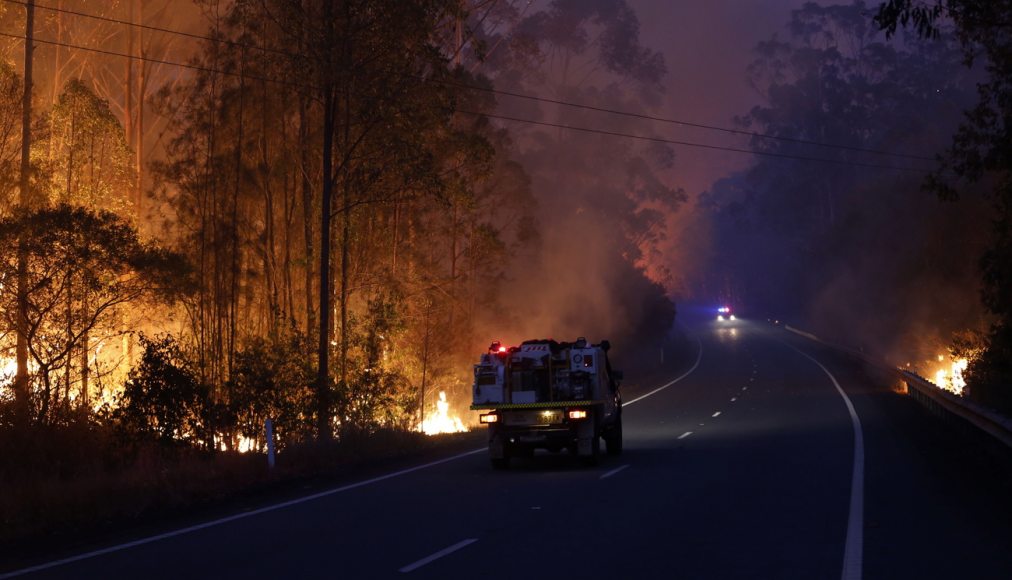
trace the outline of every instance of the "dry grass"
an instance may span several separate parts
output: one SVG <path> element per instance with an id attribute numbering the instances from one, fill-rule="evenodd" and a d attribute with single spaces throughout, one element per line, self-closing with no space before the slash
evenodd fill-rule
<path id="1" fill-rule="evenodd" d="M 383 462 L 412 457 L 421 457 L 478 441 L 478 434 L 429 437 L 415 433 L 382 432 L 324 445 L 307 445 L 291 448 L 278 455 L 276 468 L 269 472 L 263 455 L 231 453 L 206 454 L 185 449 L 167 450 L 152 444 L 125 447 L 109 435 L 89 429 L 71 427 L 55 433 L 38 433 L 31 439 L 0 437 L 0 544 L 14 543 L 37 546 L 54 537 L 68 537 L 120 527 L 139 521 L 214 505 L 245 494 L 278 493 L 307 480 L 350 476 Z"/>

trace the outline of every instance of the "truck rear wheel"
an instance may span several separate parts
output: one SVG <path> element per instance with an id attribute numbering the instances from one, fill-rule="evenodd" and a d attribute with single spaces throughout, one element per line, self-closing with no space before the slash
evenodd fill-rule
<path id="1" fill-rule="evenodd" d="M 621 415 L 619 415 L 611 428 L 605 438 L 606 449 L 608 455 L 616 456 L 622 454 L 623 444 L 623 436 Z"/>

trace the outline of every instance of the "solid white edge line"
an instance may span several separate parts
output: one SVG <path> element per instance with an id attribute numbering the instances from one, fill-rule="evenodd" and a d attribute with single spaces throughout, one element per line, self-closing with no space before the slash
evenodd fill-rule
<path id="1" fill-rule="evenodd" d="M 402 573 L 408 573 L 429 563 L 452 553 L 478 541 L 476 538 L 470 538 L 461 541 L 455 544 L 417 561 L 401 568 L 398 571 Z"/>
<path id="2" fill-rule="evenodd" d="M 369 485 L 459 459 L 488 450 L 484 447 L 478 449 L 452 456 L 439 460 L 324 491 L 230 516 L 120 544 L 33 566 L 1 574 L 0 580 L 32 573 L 79 561 L 128 549 L 212 527 L 226 523 L 304 503 L 353 489 Z"/>
<path id="3" fill-rule="evenodd" d="M 841 580 L 860 580 L 862 576 L 863 542 L 863 511 L 864 455 L 863 433 L 860 420 L 851 401 L 836 379 L 825 366 L 813 357 L 790 344 L 784 343 L 816 364 L 830 379 L 844 401 L 850 416 L 854 434 L 854 457 L 852 474 L 850 502 Z"/>
<path id="4" fill-rule="evenodd" d="M 702 346 L 701 341 L 697 336 L 697 341 L 698 349 L 696 361 L 692 367 L 680 376 L 669 382 L 649 392 L 629 401 L 623 403 L 621 407 L 625 407 L 655 394 L 673 385 L 686 377 L 694 371 L 700 364 L 702 353 Z"/>
<path id="5" fill-rule="evenodd" d="M 604 479 L 612 476 L 616 474 L 629 467 L 631 465 L 626 464 L 612 470 L 600 476 L 599 479 Z"/>

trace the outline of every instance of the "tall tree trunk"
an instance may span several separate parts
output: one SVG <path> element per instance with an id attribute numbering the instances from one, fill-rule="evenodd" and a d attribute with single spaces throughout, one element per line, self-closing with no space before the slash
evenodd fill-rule
<path id="1" fill-rule="evenodd" d="M 238 208 L 238 200 L 241 188 L 242 164 L 242 155 L 244 142 L 245 102 L 245 48 L 241 49 L 239 77 L 238 130 L 235 157 L 235 178 L 231 203 L 231 253 L 230 282 L 228 314 L 229 322 L 227 345 L 227 378 L 232 376 L 236 343 L 236 330 L 239 314 L 238 309 L 239 295 L 238 282 L 240 278 L 240 250 Z"/>
<path id="2" fill-rule="evenodd" d="M 400 208 L 400 201 L 395 199 L 393 208 L 392 241 L 390 277 L 391 281 L 396 281 L 397 277 L 397 264 L 399 244 L 398 243 L 399 234 Z"/>
<path id="3" fill-rule="evenodd" d="M 341 84 L 343 92 L 343 118 L 341 148 L 343 159 L 341 166 L 342 176 L 342 248 L 340 294 L 340 387 L 347 390 L 347 378 L 348 374 L 347 363 L 349 343 L 348 311 L 351 225 L 351 193 L 352 181 L 349 166 L 351 154 L 351 141 L 352 65 L 353 61 L 351 41 L 348 34 L 344 34 L 341 65 L 345 78 Z M 344 20 L 346 28 L 351 29 L 351 3 L 344 3 Z"/>
<path id="4" fill-rule="evenodd" d="M 313 305 L 313 274 L 314 255 L 312 219 L 313 215 L 312 188 L 309 173 L 308 147 L 309 149 L 307 98 L 300 95 L 299 124 L 299 140 L 301 175 L 301 182 L 303 213 L 303 231 L 306 263 L 305 282 L 306 336 L 310 337 L 315 327 L 315 313 Z"/>
<path id="5" fill-rule="evenodd" d="M 134 193 L 135 213 L 138 219 L 138 224 L 143 223 L 143 171 L 144 149 L 144 122 L 146 79 L 146 64 L 144 60 L 144 39 L 143 28 L 137 28 L 137 35 L 136 53 L 137 67 L 136 106 L 133 141 L 134 159 Z M 143 0 L 133 0 L 136 6 L 134 10 L 138 23 L 143 23 Z"/>
<path id="6" fill-rule="evenodd" d="M 63 47 L 59 44 L 54 44 L 52 48 L 54 52 L 54 62 L 51 91 L 50 106 L 52 107 L 57 104 L 62 84 L 62 80 L 61 76 L 63 56 Z M 56 43 L 64 43 L 63 32 L 63 14 L 64 4 L 63 0 L 57 2 L 56 10 L 52 16 L 55 20 L 56 34 Z M 51 139 L 49 155 L 52 156 L 53 141 Z"/>
<path id="7" fill-rule="evenodd" d="M 81 403 L 84 408 L 88 410 L 89 394 L 89 383 L 90 375 L 89 362 L 90 340 L 90 332 L 84 332 L 81 338 L 80 364 L 81 382 L 80 391 L 81 399 Z M 81 301 L 81 310 L 83 319 L 87 319 L 88 313 L 88 294 L 86 288 L 82 288 Z"/>
<path id="8" fill-rule="evenodd" d="M 331 248 L 331 221 L 333 190 L 333 171 L 332 166 L 335 102 L 334 88 L 329 86 L 324 89 L 323 157 L 322 162 L 323 175 L 320 231 L 321 237 L 319 280 L 319 313 L 320 317 L 318 355 L 318 369 L 316 390 L 317 402 L 317 418 L 318 438 L 323 441 L 331 439 L 330 414 L 330 390 L 329 367 L 330 335 L 330 286 L 331 266 L 330 262 Z"/>
<path id="9" fill-rule="evenodd" d="M 29 415 L 30 411 L 28 369 L 28 302 L 27 287 L 28 283 L 27 262 L 27 253 L 21 245 L 18 255 L 16 354 L 15 401 L 16 407 L 15 414 L 20 426 L 26 426 L 30 420 Z M 26 0 L 26 20 L 24 70 L 24 82 L 22 102 L 22 148 L 21 153 L 19 207 L 24 208 L 31 207 L 30 182 L 30 174 L 32 71 L 34 15 L 34 0 Z"/>
<path id="10" fill-rule="evenodd" d="M 132 57 L 124 59 L 125 66 L 124 95 L 124 133 L 128 144 L 133 150 L 136 146 L 135 137 L 134 117 L 135 113 L 133 104 L 135 99 L 134 88 L 135 88 L 134 71 L 135 58 L 136 16 L 135 10 L 136 4 L 135 0 L 130 0 L 129 11 L 129 21 L 131 25 L 127 28 L 128 42 L 128 54 Z M 131 190 L 130 195 L 130 201 L 134 202 L 136 198 L 136 191 Z"/>
<path id="11" fill-rule="evenodd" d="M 348 321 L 349 313 L 348 302 L 350 297 L 349 280 L 351 232 L 351 202 L 350 195 L 351 186 L 346 177 L 343 181 L 342 235 L 340 297 L 340 383 L 343 388 L 347 388 L 349 337 L 349 326 Z"/>
<path id="12" fill-rule="evenodd" d="M 75 159 L 76 130 L 77 120 L 77 114 L 72 112 L 71 120 L 69 146 L 68 144 L 68 159 L 66 177 L 65 182 L 66 182 L 63 202 L 67 203 L 71 202 L 73 178 L 73 174 Z"/>
<path id="13" fill-rule="evenodd" d="M 454 326 L 456 310 L 456 306 L 458 266 L 457 262 L 458 256 L 458 203 L 455 195 L 452 202 L 450 230 L 451 241 L 450 256 L 449 305 L 449 313 L 448 328 L 451 332 L 451 336 L 455 336 L 454 331 Z"/>

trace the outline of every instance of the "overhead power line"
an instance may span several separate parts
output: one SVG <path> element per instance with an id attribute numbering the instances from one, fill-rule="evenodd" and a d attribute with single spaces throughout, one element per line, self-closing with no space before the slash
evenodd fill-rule
<path id="1" fill-rule="evenodd" d="M 87 51 L 106 55 L 183 68 L 197 71 L 262 81 L 300 88 L 316 89 L 312 86 L 294 82 L 266 77 L 253 74 L 219 70 L 205 66 L 153 58 L 144 56 L 133 55 L 96 48 L 48 40 L 33 36 L 33 42 Z M 23 35 L 13 34 L 0 31 L 0 36 L 23 40 L 27 38 Z"/>
<path id="2" fill-rule="evenodd" d="M 935 157 L 896 152 L 879 149 L 797 138 L 732 128 L 642 113 L 580 103 L 452 81 L 435 79 L 419 78 L 419 80 L 441 84 L 458 88 L 478 91 L 515 98 L 632 118 L 719 132 L 727 134 L 805 145 L 907 159 L 932 162 L 936 161 Z M 36 4 L 36 8 L 165 33 L 179 35 L 194 39 L 226 44 L 240 48 L 269 52 L 295 59 L 305 58 L 295 53 L 263 46 L 254 45 L 138 23 L 61 8 Z M 11 4 L 25 5 L 24 0 L 2 0 Z"/>
<path id="3" fill-rule="evenodd" d="M 82 12 L 70 9 L 43 5 L 36 2 L 34 5 L 35 9 L 39 9 L 97 20 L 115 24 L 120 24 L 151 31 L 177 35 L 194 39 L 225 44 L 239 48 L 254 49 L 291 57 L 296 56 L 292 53 L 276 49 L 246 44 L 222 38 L 215 38 L 173 29 L 170 29 L 122 20 L 104 16 Z M 2 0 L 8 3 L 26 6 L 25 0 Z"/>
<path id="4" fill-rule="evenodd" d="M 602 135 L 635 139 L 659 143 L 705 149 L 748 154 L 767 157 L 852 166 L 858 167 L 929 174 L 930 170 L 917 168 L 869 163 L 847 160 L 787 154 L 705 144 L 644 135 L 640 135 L 599 129 L 541 121 L 488 113 L 482 113 L 455 108 L 455 112 L 476 116 L 481 116 L 500 120 Z"/>
<path id="5" fill-rule="evenodd" d="M 924 161 L 936 161 L 933 157 L 892 152 L 884 150 L 837 144 L 773 135 L 693 122 L 688 121 L 602 107 L 525 94 L 454 82 L 436 80 L 435 82 L 467 89 L 481 91 L 517 98 L 627 117 L 679 125 L 737 135 L 820 147 Z"/>
<path id="6" fill-rule="evenodd" d="M 460 109 L 451 109 L 452 112 L 500 120 L 609 136 L 627 138 L 681 146 L 778 158 L 858 167 L 911 172 L 926 174 L 931 172 L 925 169 L 869 163 L 839 159 L 805 156 L 705 144 L 665 138 L 547 122 L 489 113 L 483 113 Z M 317 89 L 309 85 L 243 73 L 224 71 L 202 66 L 133 55 L 53 41 L 33 37 L 33 41 L 58 46 L 94 52 L 102 54 L 184 68 L 215 74 L 240 77 L 308 89 Z M 24 40 L 26 36 L 0 32 L 0 36 Z"/>

